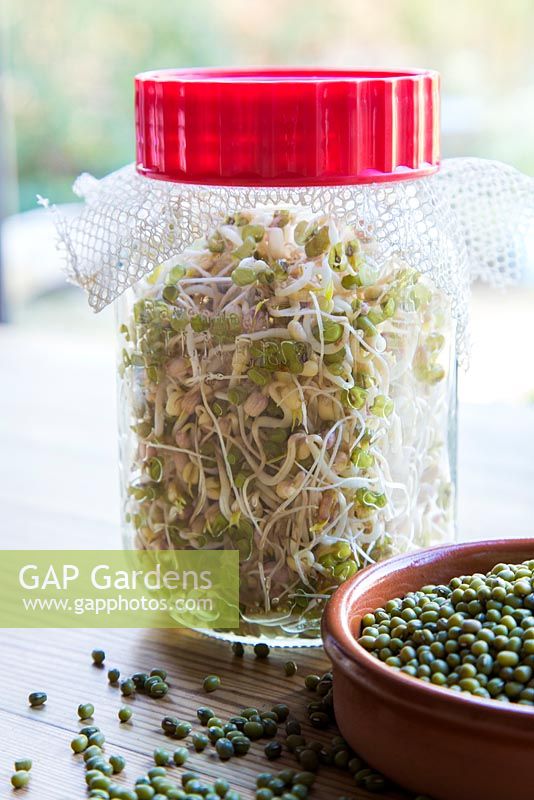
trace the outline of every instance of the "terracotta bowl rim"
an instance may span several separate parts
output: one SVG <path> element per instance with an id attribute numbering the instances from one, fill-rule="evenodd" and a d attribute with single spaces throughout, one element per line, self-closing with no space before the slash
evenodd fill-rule
<path id="1" fill-rule="evenodd" d="M 469 713 L 478 710 L 497 724 L 505 722 L 516 724 L 526 722 L 532 727 L 534 708 L 517 704 L 506 704 L 493 700 L 456 692 L 415 678 L 390 667 L 372 656 L 359 644 L 350 629 L 350 613 L 354 605 L 368 587 L 380 577 L 385 578 L 395 572 L 399 572 L 416 562 L 423 564 L 446 560 L 448 555 L 461 553 L 470 554 L 491 549 L 497 552 L 495 563 L 499 563 L 498 553 L 532 546 L 534 555 L 534 536 L 518 539 L 480 540 L 468 543 L 443 545 L 393 557 L 365 568 L 339 587 L 327 604 L 323 618 L 323 633 L 324 647 L 334 664 L 342 670 L 350 680 L 357 680 L 347 662 L 355 664 L 390 690 L 407 699 L 411 698 L 414 703 L 425 703 L 442 706 L 444 711 Z"/>

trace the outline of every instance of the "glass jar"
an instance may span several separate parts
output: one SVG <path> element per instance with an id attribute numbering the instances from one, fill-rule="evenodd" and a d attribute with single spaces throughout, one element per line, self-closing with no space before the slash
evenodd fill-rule
<path id="1" fill-rule="evenodd" d="M 274 641 L 281 644 L 318 643 L 323 605 L 336 587 L 372 561 L 454 539 L 456 366 L 455 332 L 458 316 L 454 294 L 465 285 L 455 270 L 455 244 L 432 188 L 439 157 L 438 78 L 435 72 L 225 71 L 150 72 L 137 77 L 137 181 L 149 183 L 155 195 L 144 202 L 145 220 L 158 218 L 158 267 L 139 278 L 118 303 L 121 356 L 119 395 L 124 528 L 127 546 L 145 548 L 239 549 L 241 629 L 222 637 Z M 151 253 L 135 253 L 140 265 Z"/>

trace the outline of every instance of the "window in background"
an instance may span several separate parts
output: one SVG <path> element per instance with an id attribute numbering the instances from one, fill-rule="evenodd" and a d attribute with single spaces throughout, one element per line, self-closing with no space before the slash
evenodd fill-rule
<path id="1" fill-rule="evenodd" d="M 294 1 L 280 0 L 198 0 L 194 3 L 129 0 L 47 0 L 6 1 L 2 7 L 3 107 L 1 150 L 0 206 L 9 217 L 2 227 L 2 251 L 10 318 L 19 324 L 49 328 L 68 325 L 74 331 L 107 334 L 113 322 L 110 312 L 95 320 L 78 290 L 66 290 L 49 217 L 35 207 L 37 192 L 58 203 L 72 203 L 71 182 L 83 170 L 101 176 L 133 159 L 133 74 L 146 69 L 170 66 L 233 64 L 310 64 L 388 66 L 427 66 L 440 70 L 443 80 L 443 156 L 472 155 L 503 160 L 526 172 L 534 173 L 534 66 L 531 55 L 534 6 L 530 0 L 516 0 L 510 4 L 480 0 L 430 3 L 426 0 L 375 0 L 371 6 L 362 0 Z M 534 281 L 532 260 L 526 265 L 523 286 L 504 295 L 475 288 L 473 306 L 473 351 L 471 372 L 460 385 L 467 399 L 523 401 L 534 394 L 534 379 L 526 346 L 534 334 L 532 285 Z M 515 344 L 511 351 L 501 330 L 514 330 Z M 507 363 L 506 376 L 497 381 L 498 364 Z M 76 206 L 68 206 L 64 213 L 76 213 Z"/>

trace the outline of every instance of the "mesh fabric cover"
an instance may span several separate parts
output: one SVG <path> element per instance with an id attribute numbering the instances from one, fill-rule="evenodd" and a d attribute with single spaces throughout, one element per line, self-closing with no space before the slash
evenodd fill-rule
<path id="1" fill-rule="evenodd" d="M 85 173 L 74 184 L 74 192 L 86 201 L 81 213 L 68 223 L 57 213 L 57 227 L 66 258 L 67 277 L 87 292 L 90 306 L 98 312 L 154 268 L 179 254 L 187 246 L 208 232 L 228 213 L 262 205 L 308 207 L 311 213 L 324 213 L 349 223 L 374 240 L 378 260 L 397 255 L 414 268 L 431 276 L 437 285 L 451 295 L 454 314 L 458 322 L 459 351 L 464 350 L 469 286 L 476 278 L 500 286 L 515 282 L 526 257 L 527 230 L 534 222 L 534 181 L 508 166 L 487 160 L 463 158 L 444 161 L 439 174 L 418 180 L 339 187 L 270 188 L 195 186 L 155 180 L 138 175 L 131 164 L 99 180 Z"/>

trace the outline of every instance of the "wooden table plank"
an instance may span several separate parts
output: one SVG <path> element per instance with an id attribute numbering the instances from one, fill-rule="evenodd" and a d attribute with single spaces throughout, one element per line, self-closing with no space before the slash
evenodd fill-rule
<path id="1" fill-rule="evenodd" d="M 250 657 L 235 660 L 228 645 L 191 633 L 166 631 L 114 630 L 16 631 L 0 633 L 0 656 L 6 675 L 0 683 L 0 798 L 9 797 L 8 783 L 13 759 L 25 755 L 35 758 L 30 787 L 16 794 L 29 800 L 69 800 L 84 796 L 83 768 L 67 745 L 79 726 L 75 715 L 78 702 L 95 702 L 97 722 L 108 736 L 107 753 L 123 752 L 129 764 L 123 780 L 131 780 L 150 766 L 152 748 L 169 743 L 160 729 L 160 718 L 169 711 L 196 724 L 195 707 L 208 704 L 219 714 L 228 716 L 244 705 L 270 706 L 273 702 L 286 701 L 302 721 L 310 695 L 301 686 L 305 673 L 328 669 L 322 650 L 275 651 L 265 663 Z M 104 549 L 120 547 L 114 388 L 114 344 L 70 337 L 21 334 L 15 329 L 0 330 L 0 472 L 0 547 L 51 548 L 71 547 Z M 534 516 L 530 511 L 534 474 L 534 408 L 466 407 L 460 409 L 459 516 L 461 539 L 534 534 Z M 91 666 L 90 651 L 96 646 L 106 649 L 108 666 L 118 666 L 125 674 L 158 665 L 170 670 L 171 693 L 161 701 L 135 697 L 133 725 L 119 725 L 115 712 L 122 702 L 118 689 L 108 686 L 104 672 Z M 207 777 L 226 774 L 247 800 L 253 799 L 254 774 L 267 768 L 273 771 L 296 764 L 290 755 L 270 764 L 263 755 L 263 744 L 255 743 L 247 757 L 222 764 L 213 752 L 192 756 L 189 765 Z M 349 775 L 323 768 L 310 800 L 334 800 L 343 794 L 355 799 L 372 796 L 355 788 Z M 224 686 L 211 696 L 199 688 L 206 672 L 221 673 Z M 28 692 L 44 688 L 50 697 L 44 709 L 34 711 L 27 706 Z M 281 664 L 290 657 L 300 665 L 297 677 L 285 678 Z M 314 739 L 326 741 L 331 735 L 305 729 Z M 389 792 L 386 797 L 400 799 L 408 796 Z"/>
<path id="2" fill-rule="evenodd" d="M 151 753 L 159 745 L 171 750 L 184 743 L 165 738 L 160 726 L 162 716 L 171 714 L 192 723 L 195 730 L 202 730 L 194 712 L 199 705 L 207 705 L 223 718 L 236 714 L 243 707 L 254 705 L 266 711 L 276 702 L 287 702 L 294 716 L 304 723 L 306 705 L 314 696 L 303 687 L 303 677 L 310 672 L 324 672 L 329 665 L 320 649 L 275 650 L 266 661 L 257 660 L 249 651 L 243 659 L 235 658 L 228 644 L 189 632 L 155 631 L 76 630 L 62 631 L 12 631 L 2 645 L 2 659 L 16 679 L 2 682 L 0 686 L 0 735 L 3 745 L 0 761 L 0 785 L 9 780 L 9 766 L 16 757 L 27 756 L 34 758 L 31 783 L 23 797 L 60 800 L 83 795 L 83 767 L 70 752 L 68 744 L 82 724 L 77 722 L 76 708 L 80 702 L 92 702 L 95 707 L 95 722 L 106 735 L 106 754 L 123 753 L 129 765 L 121 781 L 132 781 L 152 766 Z M 275 762 L 268 762 L 262 752 L 266 740 L 253 743 L 250 753 L 244 758 L 221 762 L 212 748 L 200 755 L 192 753 L 186 768 L 197 770 L 208 780 L 223 775 L 248 799 L 254 798 L 255 775 L 262 771 L 277 771 L 285 767 L 298 767 L 294 757 L 288 753 Z M 124 675 L 158 666 L 168 669 L 171 689 L 165 698 L 156 701 L 142 696 L 123 699 L 119 689 L 108 685 L 106 675 L 108 666 L 118 666 Z M 357 790 L 349 774 L 332 768 L 321 768 L 312 797 L 325 800 L 345 795 L 355 798 L 372 797 L 366 792 Z M 222 675 L 222 687 L 208 696 L 200 687 L 207 671 Z M 32 709 L 27 705 L 27 694 L 33 690 L 47 690 L 49 700 L 44 708 Z M 106 650 L 106 669 L 95 668 L 91 663 L 90 652 L 95 645 Z M 305 723 L 302 728 L 309 740 L 327 742 L 336 731 L 318 732 Z M 120 724 L 115 715 L 123 702 L 134 709 L 132 723 Z M 300 667 L 297 675 L 289 679 L 283 672 L 283 663 L 292 657 Z M 388 798 L 403 798 L 402 793 L 388 793 Z M 173 774 L 179 775 L 182 770 L 174 769 Z"/>

